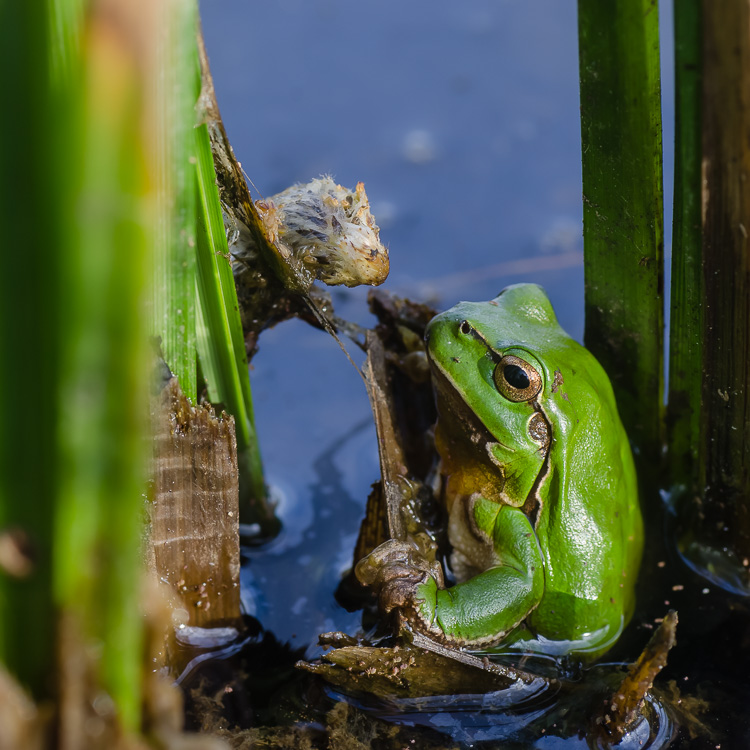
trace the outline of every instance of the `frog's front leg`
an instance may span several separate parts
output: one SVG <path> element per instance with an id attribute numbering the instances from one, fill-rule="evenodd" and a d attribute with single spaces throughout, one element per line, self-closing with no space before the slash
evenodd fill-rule
<path id="1" fill-rule="evenodd" d="M 387 613 L 396 608 L 404 608 L 410 606 L 418 586 L 432 581 L 441 587 L 444 585 L 442 570 L 438 562 L 429 560 L 417 540 L 409 539 L 408 541 L 390 540 L 380 545 L 357 564 L 355 572 L 358 579 L 362 584 L 375 590 L 379 595 L 379 607 Z"/>
<path id="2" fill-rule="evenodd" d="M 400 542 L 390 542 L 385 550 L 383 544 L 357 566 L 357 575 L 360 580 L 378 590 L 380 607 L 387 612 L 397 607 L 416 629 L 450 645 L 475 647 L 486 646 L 499 641 L 537 606 L 542 597 L 544 586 L 543 562 L 538 542 L 531 523 L 519 508 L 479 500 L 482 506 L 480 530 L 488 535 L 494 549 L 496 564 L 466 581 L 445 589 L 426 562 L 415 565 L 415 554 Z"/>

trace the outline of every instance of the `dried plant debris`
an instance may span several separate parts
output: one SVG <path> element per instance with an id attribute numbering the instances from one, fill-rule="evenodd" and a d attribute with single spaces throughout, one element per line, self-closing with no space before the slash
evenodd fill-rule
<path id="1" fill-rule="evenodd" d="M 437 314 L 437 310 L 428 305 L 414 302 L 406 298 L 401 298 L 385 290 L 371 290 L 368 296 L 368 302 L 371 310 L 378 320 L 376 329 L 389 353 L 396 353 L 400 350 L 411 351 L 415 348 L 419 348 L 424 351 L 424 332 L 429 321 Z M 405 333 L 405 329 L 411 331 L 416 337 L 417 346 L 409 346 L 408 342 L 415 342 L 414 338 Z"/>
<path id="2" fill-rule="evenodd" d="M 425 327 L 436 312 L 430 307 L 399 298 L 382 290 L 373 290 L 368 297 L 369 307 L 378 319 L 377 327 L 366 337 L 367 362 L 365 366 L 366 381 L 375 420 L 381 457 L 381 472 L 388 496 L 388 483 L 398 482 L 400 476 L 412 483 L 427 483 L 436 477 L 436 455 L 432 430 L 436 416 L 429 366 L 424 341 Z M 401 536 L 392 529 L 392 536 Z"/>
<path id="3" fill-rule="evenodd" d="M 27 534 L 22 528 L 6 528 L 0 532 L 0 572 L 14 578 L 21 579 L 28 577 L 34 571 L 34 551 Z"/>
<path id="4" fill-rule="evenodd" d="M 425 482 L 431 476 L 436 477 L 434 444 L 432 429 L 435 418 L 434 402 L 424 344 L 424 327 L 434 315 L 433 309 L 397 297 L 383 290 L 372 290 L 368 297 L 371 310 L 379 319 L 375 330 L 367 331 L 363 342 L 367 357 L 363 371 L 376 429 L 380 460 L 381 480 L 373 484 L 354 550 L 352 568 L 379 545 L 391 538 L 403 539 L 405 533 L 414 534 L 427 530 L 432 539 L 436 537 L 435 531 L 443 521 L 431 487 Z M 423 367 L 414 363 L 421 358 Z"/>
<path id="5" fill-rule="evenodd" d="M 261 726 L 244 729 L 229 728 L 218 716 L 215 724 L 206 726 L 206 731 L 223 739 L 232 750 L 256 750 L 260 748 L 283 748 L 287 750 L 314 750 L 319 747 L 328 750 L 368 750 L 374 747 L 380 750 L 401 750 L 418 747 L 422 750 L 447 750 L 457 746 L 438 731 L 427 731 L 422 727 L 400 726 L 378 718 L 345 702 L 338 702 L 322 717 L 323 721 L 312 724 L 299 722 L 292 726 Z"/>
<path id="6" fill-rule="evenodd" d="M 404 533 L 399 512 L 401 494 L 408 470 L 404 462 L 402 446 L 395 422 L 396 413 L 388 387 L 388 380 L 383 346 L 378 336 L 371 332 L 367 336 L 366 343 L 368 354 L 364 370 L 367 390 L 373 412 L 378 442 L 383 495 L 384 494 L 388 533 L 389 537 L 402 538 Z"/>
<path id="7" fill-rule="evenodd" d="M 208 126 L 217 178 L 248 355 L 252 355 L 257 347 L 257 337 L 261 330 L 294 315 L 306 317 L 313 311 L 310 321 L 333 328 L 330 298 L 312 286 L 316 279 L 330 285 L 379 285 L 387 278 L 389 267 L 388 251 L 380 241 L 378 228 L 370 209 L 363 183 L 350 190 L 338 185 L 329 177 L 323 177 L 306 184 L 295 185 L 275 196 L 255 202 L 251 198 L 243 170 L 230 145 L 219 111 L 205 48 L 200 38 L 202 86 L 198 104 L 199 120 Z"/>
<path id="8" fill-rule="evenodd" d="M 336 328 L 330 298 L 312 287 L 314 281 L 320 281 L 330 286 L 380 285 L 386 279 L 389 269 L 388 250 L 380 243 L 378 227 L 371 212 L 363 183 L 359 182 L 353 191 L 336 184 L 330 177 L 322 177 L 303 184 L 297 184 L 270 198 L 256 201 L 254 205 L 266 243 L 257 244 L 257 232 L 250 232 L 228 205 L 224 204 L 226 221 L 229 227 L 229 245 L 245 333 L 257 332 L 260 327 L 277 322 L 280 309 L 277 301 L 268 312 L 264 305 L 267 295 L 268 273 L 264 271 L 264 255 L 257 252 L 259 246 L 271 249 L 277 279 L 281 280 L 284 289 L 275 292 L 288 301 L 285 313 L 298 315 L 319 326 L 325 319 L 331 327 Z M 314 316 L 308 317 L 311 308 Z"/>
<path id="9" fill-rule="evenodd" d="M 507 689 L 520 681 L 528 685 L 535 681 L 535 677 L 510 670 L 464 653 L 460 659 L 419 646 L 403 642 L 391 647 L 377 647 L 365 644 L 345 645 L 331 651 L 316 663 L 298 662 L 298 668 L 316 674 L 349 693 L 366 693 L 387 699 L 441 695 L 478 694 Z M 334 636 L 334 643 L 346 642 L 346 636 L 327 634 L 320 639 L 321 645 L 331 645 L 323 639 Z"/>
<path id="10" fill-rule="evenodd" d="M 388 539 L 387 513 L 384 494 L 382 488 L 382 482 L 378 481 L 373 486 L 367 500 L 365 515 L 361 523 L 357 540 L 354 551 L 352 568 L 356 567 L 357 562 L 370 553 L 377 547 Z"/>
<path id="11" fill-rule="evenodd" d="M 400 298 L 383 290 L 372 290 L 368 296 L 370 310 L 379 319 L 374 331 L 382 344 L 384 364 L 374 363 L 379 369 L 377 375 L 381 380 L 381 391 L 386 392 L 393 421 L 401 447 L 402 459 L 408 470 L 409 479 L 427 482 L 437 478 L 433 428 L 437 416 L 424 339 L 425 327 L 436 313 L 431 307 Z"/>
<path id="12" fill-rule="evenodd" d="M 40 710 L 21 687 L 1 665 L 0 667 L 0 750 L 14 750 L 18 748 L 25 748 L 29 750 L 41 750 L 45 745 L 44 738 L 49 732 L 52 716 L 51 711 Z"/>
<path id="13" fill-rule="evenodd" d="M 604 707 L 594 721 L 594 729 L 602 739 L 611 744 L 617 743 L 639 718 L 640 711 L 656 677 L 666 664 L 668 653 L 675 644 L 678 618 L 676 611 L 670 611 L 656 630 L 636 662 L 632 665 L 627 675 L 613 695 L 605 701 Z"/>
<path id="14" fill-rule="evenodd" d="M 316 279 L 330 285 L 379 285 L 386 279 L 389 269 L 388 251 L 380 242 L 378 228 L 372 215 L 363 182 L 359 182 L 353 191 L 336 184 L 331 177 L 325 176 L 304 184 L 297 184 L 265 201 L 258 201 L 255 207 L 263 207 L 262 216 L 268 238 L 287 249 L 309 269 L 313 270 Z"/>

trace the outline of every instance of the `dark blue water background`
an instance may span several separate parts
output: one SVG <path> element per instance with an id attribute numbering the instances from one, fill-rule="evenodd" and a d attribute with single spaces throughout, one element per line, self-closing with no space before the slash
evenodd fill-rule
<path id="1" fill-rule="evenodd" d="M 349 188 L 362 179 L 391 258 L 390 290 L 445 308 L 460 300 L 487 300 L 509 283 L 532 280 L 546 287 L 563 326 L 580 341 L 583 330 L 582 220 L 576 3 L 557 0 L 474 0 L 458 3 L 432 1 L 356 3 L 339 0 L 280 0 L 263 3 L 234 0 L 202 2 L 202 20 L 220 107 L 235 152 L 258 190 L 268 197 L 293 183 L 329 173 Z M 278 638 L 316 653 L 316 634 L 331 629 L 357 630 L 359 613 L 348 614 L 336 604 L 333 593 L 341 573 L 347 569 L 369 488 L 379 475 L 374 429 L 363 383 L 330 337 L 295 320 L 262 334 L 252 373 L 257 425 L 269 481 L 278 489 L 284 532 L 269 548 L 252 552 L 243 568 L 244 604 Z M 671 7 L 662 1 L 665 137 L 665 205 L 671 214 L 672 72 Z M 366 325 L 373 323 L 365 303 L 366 289 L 333 292 L 337 313 Z"/>

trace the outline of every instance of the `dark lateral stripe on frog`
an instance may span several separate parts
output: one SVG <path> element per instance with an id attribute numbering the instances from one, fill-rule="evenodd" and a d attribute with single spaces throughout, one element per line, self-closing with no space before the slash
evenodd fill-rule
<path id="1" fill-rule="evenodd" d="M 484 344 L 494 361 L 499 362 L 502 357 L 501 352 L 488 341 L 468 320 L 463 320 L 459 326 L 459 327 L 465 335 L 470 335 L 477 340 Z M 464 325 L 468 326 L 469 330 L 464 332 L 463 328 Z"/>

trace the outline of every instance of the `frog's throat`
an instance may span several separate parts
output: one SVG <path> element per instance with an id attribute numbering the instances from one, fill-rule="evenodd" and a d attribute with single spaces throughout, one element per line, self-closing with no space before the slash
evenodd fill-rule
<path id="1" fill-rule="evenodd" d="M 544 450 L 544 459 L 542 465 L 537 473 L 529 490 L 522 501 L 511 502 L 507 495 L 503 491 L 500 495 L 499 500 L 504 503 L 516 507 L 520 507 L 536 529 L 538 523 L 543 504 L 541 489 L 549 473 L 549 449 Z M 505 466 L 492 452 L 493 443 L 487 443 L 486 447 L 488 456 L 504 477 Z"/>
<path id="2" fill-rule="evenodd" d="M 445 499 L 449 512 L 455 501 L 462 497 L 478 494 L 491 501 L 522 508 L 534 524 L 541 506 L 541 489 L 548 474 L 550 443 L 539 446 L 540 463 L 536 472 L 528 475 L 516 489 L 521 491 L 509 493 L 507 482 L 509 473 L 512 469 L 509 459 L 517 452 L 497 440 L 478 419 L 472 426 L 466 426 L 464 418 L 458 423 L 441 415 L 435 433 L 436 448 L 443 462 L 442 473 L 447 483 Z M 473 457 L 460 450 L 454 452 L 454 446 L 462 446 L 467 441 L 455 438 L 455 429 L 468 428 L 475 438 L 470 441 L 476 445 Z M 455 478 L 475 473 L 484 480 L 478 483 L 470 482 Z M 475 464 L 475 469 L 469 469 L 465 472 L 460 471 L 454 476 L 457 464 L 464 468 Z M 500 447 L 500 456 L 494 451 Z"/>
<path id="3" fill-rule="evenodd" d="M 536 475 L 527 477 L 515 495 L 511 497 L 506 486 L 511 459 L 519 451 L 500 441 L 490 430 L 476 413 L 439 362 L 433 360 L 433 377 L 445 381 L 446 388 L 442 389 L 438 398 L 438 419 L 435 437 L 436 447 L 443 461 L 444 466 L 457 463 L 457 455 L 450 459 L 454 446 L 474 444 L 473 458 L 456 451 L 463 465 L 475 464 L 479 475 L 484 474 L 487 479 L 493 476 L 497 479 L 486 483 L 484 487 L 468 487 L 462 482 L 448 491 L 445 498 L 449 511 L 455 499 L 478 491 L 488 499 L 516 507 L 529 508 L 537 519 L 540 506 L 539 490 L 547 473 L 552 431 L 549 419 L 539 401 L 535 399 L 530 402 L 534 414 L 540 415 L 545 422 L 547 439 L 542 443 L 532 438 L 537 445 L 538 453 L 542 458 Z M 506 460 L 494 453 L 496 447 L 506 456 Z M 452 484 L 450 477 L 452 469 L 443 474 L 448 477 L 448 487 Z M 460 434 L 464 439 L 456 438 Z M 490 483 L 496 486 L 492 489 Z"/>

